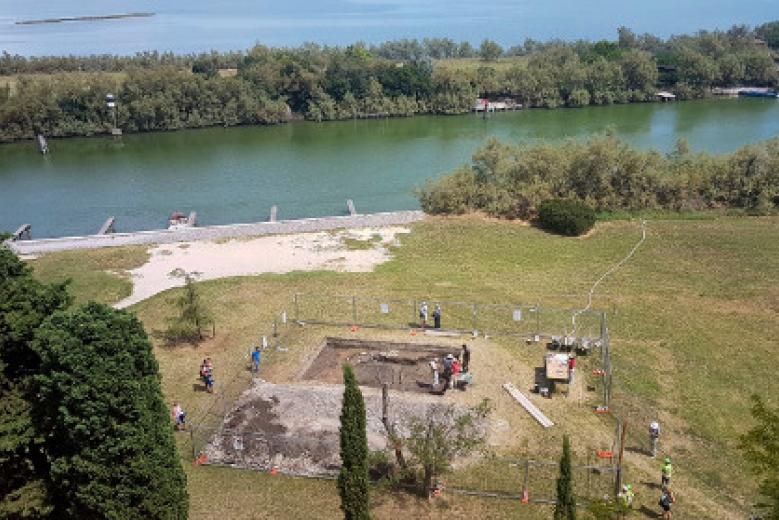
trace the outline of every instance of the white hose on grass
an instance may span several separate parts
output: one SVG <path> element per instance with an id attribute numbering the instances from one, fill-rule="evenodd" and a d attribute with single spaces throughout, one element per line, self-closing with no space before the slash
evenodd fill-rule
<path id="1" fill-rule="evenodd" d="M 577 325 L 576 320 L 577 316 L 591 309 L 594 293 L 599 284 L 607 277 L 613 273 L 633 257 L 636 252 L 646 239 L 646 220 L 641 220 L 641 229 L 642 235 L 640 239 L 623 259 L 613 266 L 599 277 L 594 283 L 590 289 L 588 295 L 588 301 L 586 307 L 572 314 L 573 335 L 576 336 Z"/>

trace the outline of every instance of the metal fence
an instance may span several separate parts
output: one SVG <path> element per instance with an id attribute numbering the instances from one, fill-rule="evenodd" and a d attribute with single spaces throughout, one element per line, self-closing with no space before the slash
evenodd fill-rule
<path id="1" fill-rule="evenodd" d="M 611 404 L 612 382 L 612 370 L 608 327 L 605 313 L 597 310 L 579 310 L 549 307 L 543 307 L 537 303 L 492 303 L 440 300 L 378 298 L 353 295 L 313 294 L 296 293 L 293 297 L 290 320 L 307 325 L 354 326 L 369 328 L 404 329 L 420 327 L 420 307 L 424 301 L 428 308 L 427 328 L 432 328 L 434 311 L 437 305 L 441 311 L 441 330 L 465 334 L 476 334 L 488 336 L 511 336 L 539 341 L 555 340 L 585 347 L 593 352 L 599 352 L 599 362 L 595 363 L 589 380 L 601 397 L 600 410 L 608 410 Z"/>
<path id="2" fill-rule="evenodd" d="M 559 461 L 524 459 L 490 458 L 483 462 L 489 465 L 489 470 L 475 472 L 473 479 L 466 476 L 455 479 L 445 485 L 445 491 L 467 495 L 518 500 L 526 503 L 543 504 L 554 504 L 556 495 L 556 481 L 559 476 Z M 612 496 L 616 485 L 617 469 L 612 463 L 602 464 L 592 455 L 586 464 L 575 464 L 571 465 L 574 494 L 581 500 L 599 499 L 605 496 Z"/>
<path id="3" fill-rule="evenodd" d="M 536 303 L 488 303 L 442 300 L 400 299 L 366 297 L 353 295 L 311 294 L 296 293 L 293 297 L 291 318 L 302 323 L 401 329 L 420 326 L 420 307 L 423 301 L 427 303 L 428 311 L 427 327 L 433 327 L 433 312 L 438 305 L 441 310 L 441 329 L 466 333 L 476 332 L 488 335 L 510 335 L 547 338 L 577 334 L 577 338 L 594 341 L 601 338 L 604 328 L 603 312 L 590 310 L 582 312 L 572 309 L 543 307 Z M 571 318 L 577 313 L 575 327 Z"/>

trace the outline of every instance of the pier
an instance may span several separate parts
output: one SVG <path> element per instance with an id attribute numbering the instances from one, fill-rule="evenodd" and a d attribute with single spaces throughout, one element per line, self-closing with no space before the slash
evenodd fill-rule
<path id="1" fill-rule="evenodd" d="M 70 250 L 182 242 L 205 240 L 213 240 L 270 235 L 325 231 L 334 229 L 376 227 L 408 224 L 422 220 L 424 216 L 423 211 L 398 211 L 390 212 L 263 222 L 196 227 L 168 230 L 168 229 L 123 233 L 109 232 L 95 235 L 29 240 L 31 227 L 28 223 L 21 227 L 5 244 L 20 256 L 30 256 Z M 112 229 L 114 221 L 110 219 Z"/>

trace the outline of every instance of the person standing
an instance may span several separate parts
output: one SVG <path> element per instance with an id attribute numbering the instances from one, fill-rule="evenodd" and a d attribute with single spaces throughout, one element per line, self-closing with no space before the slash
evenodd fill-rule
<path id="1" fill-rule="evenodd" d="M 436 329 L 440 329 L 441 327 L 441 317 L 442 313 L 441 308 L 439 304 L 436 304 L 434 310 L 433 316 L 434 320 L 434 328 Z"/>
<path id="2" fill-rule="evenodd" d="M 461 365 L 459 359 L 455 358 L 452 363 L 452 381 L 451 388 L 454 389 L 457 385 L 457 384 L 461 370 Z"/>
<path id="3" fill-rule="evenodd" d="M 568 368 L 569 372 L 568 377 L 568 384 L 571 385 L 574 383 L 575 372 L 576 368 L 576 356 L 571 355 L 568 360 Z"/>
<path id="4" fill-rule="evenodd" d="M 669 520 L 672 518 L 672 514 L 671 509 L 672 505 L 675 501 L 675 496 L 669 487 L 663 486 L 660 499 L 659 504 L 662 510 L 662 518 L 665 520 Z"/>
<path id="5" fill-rule="evenodd" d="M 447 354 L 443 362 L 444 369 L 443 373 L 444 381 L 444 391 L 451 386 L 452 374 L 452 369 L 454 358 L 451 354 Z"/>
<path id="6" fill-rule="evenodd" d="M 173 403 L 171 415 L 174 422 L 174 426 L 176 430 L 182 430 L 186 428 L 185 419 L 186 415 L 182 408 L 178 403 L 174 401 Z"/>
<path id="7" fill-rule="evenodd" d="M 438 387 L 439 383 L 439 377 L 438 364 L 435 358 L 430 361 L 429 365 L 431 369 L 432 375 L 432 389 L 434 390 Z"/>
<path id="8" fill-rule="evenodd" d="M 670 484 L 673 471 L 672 462 L 670 457 L 666 457 L 664 460 L 664 464 L 661 468 L 661 484 L 665 487 L 669 486 Z"/>
<path id="9" fill-rule="evenodd" d="M 260 350 L 260 346 L 256 346 L 254 350 L 253 350 L 251 354 L 252 362 L 252 371 L 257 374 L 259 371 L 261 355 Z"/>
<path id="10" fill-rule="evenodd" d="M 659 423 L 656 421 L 652 421 L 649 426 L 649 431 L 651 450 L 651 454 L 652 458 L 656 458 L 657 452 L 658 443 L 660 432 Z"/>
<path id="11" fill-rule="evenodd" d="M 465 374 L 469 372 L 470 355 L 471 354 L 466 344 L 462 344 L 462 370 Z"/>
<path id="12" fill-rule="evenodd" d="M 422 300 L 419 310 L 419 315 L 421 326 L 421 328 L 426 328 L 427 324 L 428 314 L 428 306 L 426 302 Z"/>

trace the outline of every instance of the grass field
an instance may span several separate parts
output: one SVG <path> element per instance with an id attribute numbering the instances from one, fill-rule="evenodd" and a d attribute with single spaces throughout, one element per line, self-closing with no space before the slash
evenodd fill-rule
<path id="1" fill-rule="evenodd" d="M 627 479 L 636 486 L 644 518 L 656 513 L 659 464 L 642 454 L 649 420 L 659 417 L 663 430 L 661 451 L 674 457 L 678 518 L 743 518 L 750 510 L 756 488 L 736 448 L 738 434 L 750 426 L 748 396 L 757 392 L 776 403 L 779 387 L 772 364 L 779 327 L 779 217 L 722 217 L 708 220 L 657 220 L 648 222 L 648 239 L 631 261 L 602 284 L 593 305 L 608 312 L 615 368 L 614 412 L 628 421 Z M 562 238 L 520 224 L 470 218 L 431 219 L 413 226 L 413 233 L 404 236 L 392 259 L 372 273 L 313 272 L 217 280 L 201 284 L 203 297 L 215 311 L 217 335 L 198 347 L 156 347 L 167 399 L 183 399 L 191 411 L 202 409 L 213 396 L 192 392 L 198 362 L 207 354 L 217 359 L 225 374 L 244 363 L 249 348 L 280 310 L 289 308 L 292 293 L 328 293 L 395 298 L 530 303 L 571 308 L 584 305 L 589 286 L 600 274 L 623 257 L 641 235 L 636 221 L 601 222 L 587 238 Z M 273 477 L 239 470 L 188 466 L 188 438 L 184 434 L 178 442 L 188 469 L 192 519 L 220 515 L 225 518 L 338 518 L 338 496 L 332 482 Z M 520 510 L 516 502 L 448 496 L 445 503 L 430 505 L 383 492 L 376 497 L 375 518 L 412 517 L 549 518 L 549 510 L 539 506 Z M 143 259 L 134 251 L 129 260 L 99 251 L 46 256 L 35 263 L 38 274 L 51 281 L 65 274 L 74 278 L 73 289 L 79 299 L 117 300 L 117 277 L 95 274 L 96 270 L 133 266 Z M 526 456 L 543 445 L 553 455 L 562 431 L 569 431 L 578 450 L 589 443 L 590 430 L 579 431 L 573 423 L 543 433 L 539 430 L 528 432 L 533 441 L 518 453 Z M 165 325 L 167 292 L 133 307 L 151 334 Z M 278 354 L 269 360 L 272 374 L 295 370 L 298 357 Z M 489 475 L 489 467 L 451 476 L 454 481 Z M 522 357 L 516 343 L 496 339 L 509 356 Z"/>

